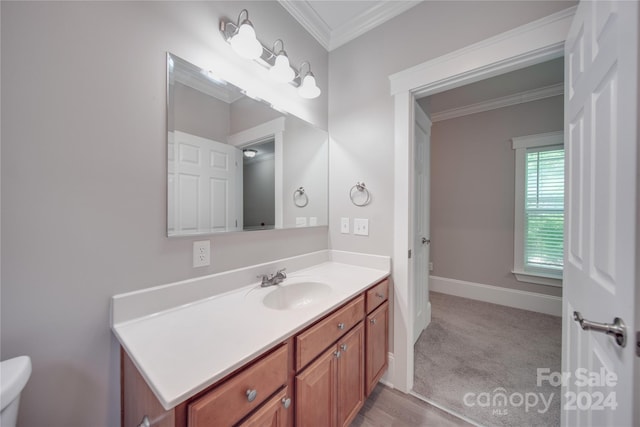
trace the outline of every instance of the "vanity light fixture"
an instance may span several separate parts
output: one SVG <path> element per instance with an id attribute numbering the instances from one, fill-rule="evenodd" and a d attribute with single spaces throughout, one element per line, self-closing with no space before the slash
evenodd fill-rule
<path id="1" fill-rule="evenodd" d="M 220 20 L 220 30 L 224 38 L 240 56 L 252 60 L 269 69 L 270 76 L 276 81 L 291 84 L 298 88 L 298 93 L 302 98 L 311 99 L 318 97 L 321 92 L 316 83 L 315 77 L 311 71 L 310 62 L 304 61 L 300 67 L 300 71 L 291 66 L 288 56 L 284 50 L 284 43 L 280 38 L 275 41 L 272 50 L 264 46 L 256 37 L 254 28 L 248 18 L 248 11 L 244 8 L 240 13 L 236 22 Z M 306 73 L 302 72 L 305 63 L 308 67 Z M 276 49 L 279 43 L 280 50 Z"/>
<path id="2" fill-rule="evenodd" d="M 239 14 L 234 35 L 230 37 L 229 42 L 234 50 L 242 57 L 249 59 L 258 59 L 262 54 L 262 44 L 257 40 L 255 30 L 252 23 L 248 20 L 248 11 L 244 8 Z M 245 19 L 241 22 L 241 18 L 244 13 Z"/>
<path id="3" fill-rule="evenodd" d="M 257 150 L 253 149 L 243 149 L 243 153 L 244 157 L 251 158 L 255 157 L 257 153 Z"/>

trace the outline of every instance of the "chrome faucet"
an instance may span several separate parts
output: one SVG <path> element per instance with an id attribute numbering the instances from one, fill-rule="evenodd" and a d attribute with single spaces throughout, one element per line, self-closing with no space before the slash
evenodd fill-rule
<path id="1" fill-rule="evenodd" d="M 262 275 L 256 276 L 261 279 L 261 287 L 265 287 L 277 285 L 284 281 L 287 276 L 285 272 L 287 268 L 282 268 L 284 269 L 278 270 L 275 274 L 267 275 Z"/>

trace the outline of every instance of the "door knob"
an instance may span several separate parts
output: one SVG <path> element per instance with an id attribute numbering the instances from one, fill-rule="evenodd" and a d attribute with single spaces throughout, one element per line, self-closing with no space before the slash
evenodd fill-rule
<path id="1" fill-rule="evenodd" d="M 422 244 L 430 244 L 430 239 L 428 239 L 424 237 L 421 240 Z"/>
<path id="2" fill-rule="evenodd" d="M 591 330 L 597 332 L 602 332 L 608 335 L 614 336 L 618 345 L 625 348 L 626 342 L 626 327 L 621 318 L 615 317 L 613 324 L 594 322 L 584 319 L 579 311 L 574 311 L 574 320 L 577 321 L 583 330 Z"/>

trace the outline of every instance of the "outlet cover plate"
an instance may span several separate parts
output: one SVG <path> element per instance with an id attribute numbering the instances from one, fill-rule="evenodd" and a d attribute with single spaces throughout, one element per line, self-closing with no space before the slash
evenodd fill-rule
<path id="1" fill-rule="evenodd" d="M 209 239 L 204 241 L 195 241 L 193 244 L 193 267 L 201 267 L 210 265 L 210 243 Z"/>

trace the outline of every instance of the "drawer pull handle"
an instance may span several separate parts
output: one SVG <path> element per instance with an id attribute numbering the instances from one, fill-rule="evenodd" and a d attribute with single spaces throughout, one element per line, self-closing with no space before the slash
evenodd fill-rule
<path id="1" fill-rule="evenodd" d="M 248 402 L 253 402 L 257 396 L 257 390 L 253 389 L 255 390 L 248 389 L 246 392 Z"/>
<path id="2" fill-rule="evenodd" d="M 286 397 L 281 400 L 283 401 L 281 401 L 285 409 L 288 409 L 290 407 L 291 403 L 291 399 Z"/>
<path id="3" fill-rule="evenodd" d="M 340 358 L 341 354 L 341 352 L 339 351 L 335 351 L 334 354 L 336 358 Z"/>
<path id="4" fill-rule="evenodd" d="M 377 292 L 374 294 L 379 298 L 384 299 L 384 294 Z"/>
<path id="5" fill-rule="evenodd" d="M 339 328 L 337 329 L 343 330 L 345 328 L 345 324 L 341 322 L 342 323 L 338 323 L 337 327 Z"/>
<path id="6" fill-rule="evenodd" d="M 348 347 L 346 343 L 344 344 L 343 344 L 340 346 L 341 350 L 346 352 L 346 351 Z"/>
<path id="7" fill-rule="evenodd" d="M 374 325 L 377 323 L 377 319 L 373 318 L 371 320 L 370 318 L 370 323 Z"/>

